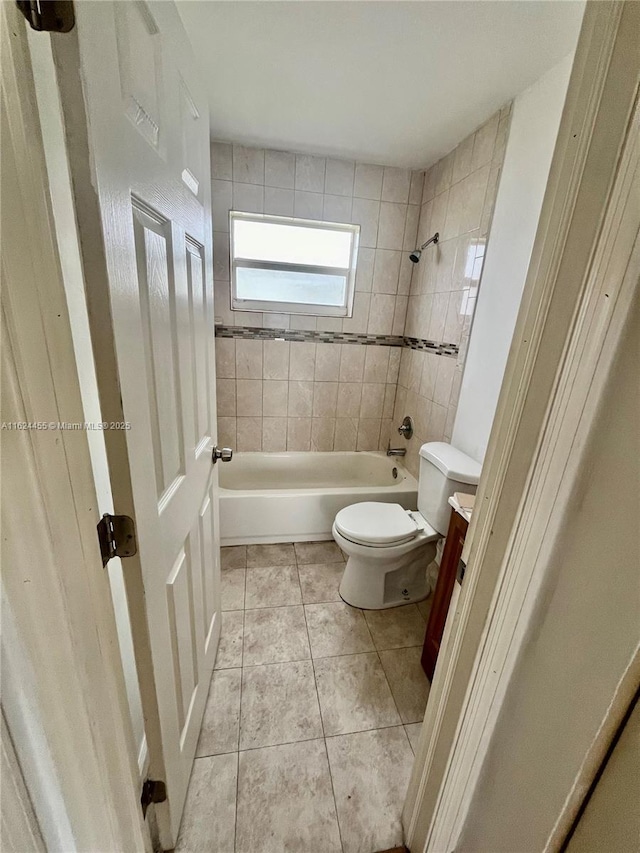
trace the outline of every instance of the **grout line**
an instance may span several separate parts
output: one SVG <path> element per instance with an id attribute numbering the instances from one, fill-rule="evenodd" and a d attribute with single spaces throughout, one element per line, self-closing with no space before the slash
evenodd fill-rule
<path id="1" fill-rule="evenodd" d="M 235 808 L 234 831 L 234 853 L 237 849 L 238 821 L 239 789 L 240 766 L 239 765 L 239 752 L 241 729 L 241 718 L 244 668 L 245 621 L 245 615 L 246 611 L 243 607 L 242 630 L 241 663 L 240 668 L 240 695 L 238 711 L 238 748 L 236 752 L 236 785 Z M 246 569 L 245 571 L 245 595 L 246 593 Z"/>
<path id="2" fill-rule="evenodd" d="M 343 737 L 348 737 L 357 734 L 364 734 L 381 730 L 404 728 L 405 724 L 401 723 L 400 724 L 380 725 L 376 726 L 373 728 L 340 733 L 331 735 L 326 735 L 325 740 Z"/>
<path id="3" fill-rule="evenodd" d="M 396 723 L 385 725 L 377 725 L 371 728 L 341 732 L 334 734 L 324 734 L 320 736 L 302 738 L 298 740 L 280 742 L 276 743 L 268 743 L 237 750 L 231 750 L 227 752 L 213 753 L 210 755 L 199 756 L 193 760 L 208 759 L 224 755 L 233 755 L 265 749 L 270 749 L 282 746 L 293 745 L 300 743 L 305 743 L 341 737 L 348 737 L 352 735 L 371 732 L 381 730 L 403 728 L 409 725 L 421 724 L 422 720 L 415 723 Z"/>
<path id="4" fill-rule="evenodd" d="M 387 685 L 392 698 L 397 715 L 400 720 L 402 725 L 404 726 L 401 713 L 393 690 L 389 681 L 383 664 L 378 650 L 376 650 L 376 655 L 380 664 L 385 681 Z"/>
<path id="5" fill-rule="evenodd" d="M 306 614 L 306 610 L 303 608 L 305 623 L 310 651 L 312 655 L 311 659 L 316 697 L 323 736 L 323 740 L 333 799 L 337 826 L 341 850 L 344 851 L 344 847 L 340 823 L 331 764 L 329 759 L 324 722 L 322 711 L 322 706 L 320 702 L 314 660 L 311 648 L 311 642 Z M 298 578 L 299 576 L 299 565 L 298 567 Z"/>

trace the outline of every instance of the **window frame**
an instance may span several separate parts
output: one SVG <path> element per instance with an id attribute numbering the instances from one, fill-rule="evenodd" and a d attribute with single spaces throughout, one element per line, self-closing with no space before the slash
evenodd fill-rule
<path id="1" fill-rule="evenodd" d="M 293 217 L 229 210 L 230 266 L 230 287 L 231 309 L 237 311 L 289 314 L 313 316 L 352 317 L 355 292 L 355 280 L 360 231 L 360 226 L 356 224 L 331 222 Z M 243 258 L 235 258 L 234 253 L 234 221 L 242 219 L 257 222 L 293 225 L 308 228 L 349 232 L 352 236 L 349 267 L 336 267 L 256 260 Z M 346 281 L 345 304 L 339 306 L 317 303 L 282 302 L 268 300 L 251 300 L 238 298 L 236 272 L 237 268 L 247 268 L 293 272 L 304 272 L 328 275 L 345 275 Z"/>

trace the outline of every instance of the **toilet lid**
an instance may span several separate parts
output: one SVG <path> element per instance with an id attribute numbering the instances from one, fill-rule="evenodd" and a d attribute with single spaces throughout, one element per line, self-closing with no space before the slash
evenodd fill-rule
<path id="1" fill-rule="evenodd" d="M 335 523 L 337 530 L 346 538 L 359 544 L 380 545 L 400 544 L 414 538 L 417 534 L 419 529 L 414 519 L 398 504 L 375 502 L 361 502 L 347 507 L 339 511 L 336 516 Z"/>

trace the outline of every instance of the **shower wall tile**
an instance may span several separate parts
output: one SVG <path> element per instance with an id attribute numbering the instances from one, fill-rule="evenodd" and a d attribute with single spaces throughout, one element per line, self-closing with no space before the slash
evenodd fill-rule
<path id="1" fill-rule="evenodd" d="M 238 416 L 249 417 L 262 417 L 263 413 L 262 386 L 264 385 L 260 379 L 236 379 L 236 412 Z"/>
<path id="2" fill-rule="evenodd" d="M 289 417 L 287 421 L 287 450 L 292 451 L 309 451 L 311 448 L 311 417 L 303 418 Z"/>
<path id="3" fill-rule="evenodd" d="M 227 143 L 212 141 L 210 146 L 211 158 L 211 171 L 212 179 L 233 181 L 233 166 L 232 145 Z"/>
<path id="4" fill-rule="evenodd" d="M 358 424 L 357 418 L 339 417 L 336 420 L 334 439 L 334 445 L 333 449 L 337 451 L 351 451 L 356 449 Z"/>
<path id="5" fill-rule="evenodd" d="M 326 164 L 324 193 L 328 194 L 349 197 L 353 196 L 354 184 L 355 162 L 337 159 L 327 159 Z"/>
<path id="6" fill-rule="evenodd" d="M 417 475 L 419 468 L 418 449 L 425 441 L 450 440 L 453 428 L 476 298 L 480 290 L 482 267 L 510 122 L 510 109 L 503 109 L 425 172 L 416 242 L 421 244 L 437 231 L 441 242 L 427 248 L 411 274 L 404 336 L 442 341 L 459 347 L 456 359 L 417 349 L 401 351 L 393 416 L 394 423 L 407 413 L 414 418 L 414 436 L 407 444 L 406 464 L 410 471 Z M 387 403 L 383 415 L 389 411 Z"/>
<path id="7" fill-rule="evenodd" d="M 325 194 L 323 206 L 323 220 L 329 222 L 349 222 L 351 218 L 352 206 L 352 199 L 350 196 L 332 195 Z"/>
<path id="8" fill-rule="evenodd" d="M 309 155 L 296 155 L 295 162 L 295 190 L 304 190 L 316 193 L 323 193 L 324 191 L 326 162 L 324 158 L 317 157 Z"/>
<path id="9" fill-rule="evenodd" d="M 289 379 L 289 361 L 290 343 L 286 341 L 273 340 L 275 341 L 263 341 L 263 379 Z"/>
<path id="10" fill-rule="evenodd" d="M 341 354 L 341 344 L 327 344 L 316 347 L 315 369 L 314 378 L 316 382 L 336 382 L 339 378 Z M 377 347 L 373 347 L 370 349 L 382 349 Z"/>
<path id="11" fill-rule="evenodd" d="M 300 218 L 306 219 L 321 220 L 323 217 L 323 201 L 324 197 L 322 193 L 309 191 L 295 190 L 294 195 L 294 216 Z"/>
<path id="12" fill-rule="evenodd" d="M 262 383 L 263 417 L 281 417 L 287 412 L 289 396 L 289 382 L 285 380 L 266 380 Z"/>
<path id="13" fill-rule="evenodd" d="M 233 145 L 233 152 L 232 156 L 233 166 L 233 181 L 245 184 L 264 185 L 264 164 L 265 158 L 263 149 L 252 148 L 238 145 Z"/>
<path id="14" fill-rule="evenodd" d="M 407 204 L 409 200 L 409 193 L 411 181 L 411 170 L 392 167 L 385 167 L 383 173 L 383 178 L 381 198 L 383 201 L 396 202 L 403 204 Z"/>
<path id="15" fill-rule="evenodd" d="M 215 318 L 218 326 L 274 331 L 262 341 L 240 336 L 216 338 L 218 441 L 241 450 L 377 450 L 398 442 L 396 426 L 407 413 L 416 418 L 417 432 L 408 445 L 407 465 L 417 474 L 419 445 L 427 439 L 451 437 L 473 314 L 511 116 L 507 106 L 425 172 L 216 142 L 211 143 Z M 229 281 L 229 213 L 232 209 L 360 224 L 361 228 L 352 317 L 343 318 L 232 311 Z M 277 339 L 279 333 L 387 335 L 406 339 L 405 349 L 367 337 L 350 343 Z M 438 230 L 441 243 L 426 249 L 418 265 L 411 264 L 408 253 Z M 422 339 L 455 346 L 434 350 L 419 343 Z"/>
<path id="16" fill-rule="evenodd" d="M 355 169 L 355 175 L 354 196 L 360 198 L 381 200 L 383 175 L 384 170 L 382 166 L 358 163 Z"/>
<path id="17" fill-rule="evenodd" d="M 378 232 L 377 244 L 378 248 L 401 250 L 403 246 L 404 232 L 406 218 L 407 206 L 406 205 L 383 201 L 380 205 Z"/>
<path id="18" fill-rule="evenodd" d="M 294 216 L 294 190 L 265 186 L 264 191 L 264 208 L 263 213 L 276 216 Z"/>
<path id="19" fill-rule="evenodd" d="M 260 417 L 237 417 L 237 432 L 236 447 L 238 451 L 243 451 L 252 452 L 262 450 L 262 427 L 263 419 Z"/>
<path id="20" fill-rule="evenodd" d="M 334 442 L 336 418 L 318 418 L 314 417 L 312 420 L 311 431 L 311 444 L 310 449 L 313 451 L 330 451 L 334 449 Z"/>
<path id="21" fill-rule="evenodd" d="M 269 187 L 285 189 L 293 189 L 295 184 L 295 155 L 291 153 L 287 152 L 267 150 L 265 154 L 264 169 L 265 167 L 265 186 Z"/>
<path id="22" fill-rule="evenodd" d="M 290 357 L 289 380 L 313 380 L 315 372 L 316 343 L 299 343 L 295 342 L 290 344 Z"/>
<path id="23" fill-rule="evenodd" d="M 287 417 L 264 417 L 263 421 L 262 438 L 262 450 L 269 452 L 282 452 L 287 450 Z"/>

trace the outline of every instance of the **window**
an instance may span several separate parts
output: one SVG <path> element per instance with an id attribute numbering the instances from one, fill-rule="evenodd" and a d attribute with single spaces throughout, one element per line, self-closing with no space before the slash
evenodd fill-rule
<path id="1" fill-rule="evenodd" d="M 360 226 L 238 212 L 232 211 L 230 215 L 232 308 L 238 310 L 346 317 L 352 314 L 355 272 Z"/>

